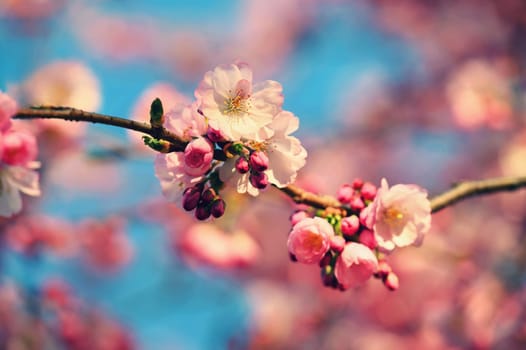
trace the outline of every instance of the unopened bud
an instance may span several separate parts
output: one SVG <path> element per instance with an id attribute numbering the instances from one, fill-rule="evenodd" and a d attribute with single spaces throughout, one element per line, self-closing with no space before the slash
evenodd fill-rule
<path id="1" fill-rule="evenodd" d="M 209 127 L 207 131 L 207 135 L 208 139 L 212 142 L 224 142 L 225 140 L 225 139 L 219 130 L 215 129 Z"/>
<path id="2" fill-rule="evenodd" d="M 331 249 L 338 253 L 342 252 L 345 246 L 346 241 L 345 240 L 342 236 L 331 236 L 330 241 L 330 245 Z"/>
<path id="3" fill-rule="evenodd" d="M 377 242 L 373 232 L 371 230 L 365 229 L 360 233 L 359 240 L 359 242 L 371 249 L 373 249 L 377 247 Z"/>
<path id="4" fill-rule="evenodd" d="M 195 214 L 196 219 L 201 220 L 205 220 L 210 217 L 211 214 L 209 206 L 198 206 L 195 211 L 194 216 Z"/>
<path id="5" fill-rule="evenodd" d="M 377 187 L 373 184 L 369 182 L 365 182 L 362 187 L 361 190 L 361 194 L 364 200 L 374 200 L 375 197 L 377 192 Z"/>
<path id="6" fill-rule="evenodd" d="M 291 225 L 293 226 L 296 225 L 299 221 L 303 220 L 303 219 L 308 217 L 308 215 L 306 212 L 302 210 L 299 210 L 295 212 L 290 216 Z"/>
<path id="7" fill-rule="evenodd" d="M 256 151 L 251 154 L 249 159 L 250 165 L 252 169 L 258 172 L 262 172 L 268 169 L 269 161 L 268 157 L 264 152 L 258 151 Z"/>
<path id="8" fill-rule="evenodd" d="M 377 271 L 375 273 L 375 277 L 380 278 L 383 280 L 388 276 L 388 274 L 392 272 L 392 269 L 390 265 L 384 260 L 379 260 L 378 263 Z"/>
<path id="9" fill-rule="evenodd" d="M 398 289 L 399 287 L 399 281 L 398 277 L 395 273 L 391 272 L 385 277 L 384 284 L 389 290 L 394 291 Z"/>
<path id="10" fill-rule="evenodd" d="M 357 196 L 356 196 L 352 198 L 350 204 L 351 209 L 358 211 L 359 211 L 365 208 L 365 205 L 361 198 Z"/>
<path id="11" fill-rule="evenodd" d="M 339 201 L 344 204 L 349 204 L 352 198 L 353 198 L 354 192 L 353 188 L 348 184 L 345 184 L 340 187 L 338 191 L 337 196 L 338 201 Z"/>
<path id="12" fill-rule="evenodd" d="M 187 211 L 191 211 L 195 209 L 197 206 L 199 202 L 201 195 L 201 194 L 200 190 L 194 187 L 190 187 L 185 190 L 183 196 L 183 200 L 182 204 L 183 208 Z"/>
<path id="13" fill-rule="evenodd" d="M 255 188 L 259 189 L 263 189 L 267 187 L 269 183 L 268 178 L 266 174 L 262 172 L 252 172 L 249 177 L 250 182 Z"/>
<path id="14" fill-rule="evenodd" d="M 210 210 L 212 216 L 216 218 L 223 216 L 225 209 L 226 204 L 223 199 L 219 198 L 220 199 L 216 199 L 212 204 Z"/>
<path id="15" fill-rule="evenodd" d="M 352 184 L 352 187 L 356 190 L 360 190 L 362 187 L 364 183 L 362 179 L 358 178 L 354 179 L 354 180 Z"/>
<path id="16" fill-rule="evenodd" d="M 360 224 L 359 218 L 355 215 L 351 215 L 353 216 L 346 217 L 341 220 L 341 230 L 344 235 L 351 236 L 353 235 L 359 230 Z"/>
<path id="17" fill-rule="evenodd" d="M 236 161 L 235 165 L 236 169 L 240 174 L 244 174 L 248 172 L 250 169 L 250 167 L 248 161 L 243 157 L 239 157 Z"/>
<path id="18" fill-rule="evenodd" d="M 201 196 L 201 204 L 204 205 L 208 205 L 210 204 L 216 199 L 217 195 L 214 189 L 210 188 L 209 188 L 205 190 Z"/>

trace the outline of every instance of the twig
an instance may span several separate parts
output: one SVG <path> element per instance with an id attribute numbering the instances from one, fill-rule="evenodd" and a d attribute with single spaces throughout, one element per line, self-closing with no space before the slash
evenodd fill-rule
<path id="1" fill-rule="evenodd" d="M 163 128 L 154 128 L 148 123 L 143 123 L 127 119 L 101 114 L 88 112 L 77 109 L 66 107 L 42 106 L 20 109 L 13 119 L 59 119 L 71 121 L 79 121 L 103 124 L 129 129 L 147 134 L 155 138 L 167 141 L 173 145 L 170 149 L 174 151 L 183 151 L 187 143 L 176 135 Z M 470 197 L 506 191 L 512 191 L 526 187 L 526 176 L 519 177 L 506 177 L 489 179 L 477 181 L 467 181 L 458 183 L 451 189 L 432 198 L 431 202 L 432 214 L 437 212 L 460 201 Z M 342 208 L 341 203 L 335 198 L 327 195 L 321 196 L 304 190 L 294 185 L 278 189 L 288 196 L 295 202 L 299 204 L 305 204 L 319 209 L 332 208 Z"/>

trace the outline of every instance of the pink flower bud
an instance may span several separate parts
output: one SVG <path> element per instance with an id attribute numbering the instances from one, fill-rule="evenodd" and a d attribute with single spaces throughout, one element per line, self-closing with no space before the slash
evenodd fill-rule
<path id="1" fill-rule="evenodd" d="M 344 249 L 338 258 L 335 267 L 335 275 L 339 282 L 345 289 L 359 286 L 369 279 L 377 269 L 377 259 L 371 250 L 367 247 L 359 243 L 351 242 L 346 244 Z"/>
<path id="2" fill-rule="evenodd" d="M 345 184 L 340 187 L 338 191 L 337 196 L 338 201 L 339 201 L 344 204 L 349 204 L 352 198 L 353 198 L 354 192 L 353 188 L 348 184 Z"/>
<path id="3" fill-rule="evenodd" d="M 292 226 L 296 225 L 297 223 L 305 218 L 309 217 L 307 213 L 305 211 L 301 210 L 294 212 L 290 217 L 290 219 Z"/>
<path id="4" fill-rule="evenodd" d="M 375 276 L 382 279 L 382 280 L 386 278 L 388 274 L 392 272 L 392 268 L 391 267 L 385 260 L 382 260 L 378 262 L 378 266 L 377 271 L 375 274 Z"/>
<path id="5" fill-rule="evenodd" d="M 359 240 L 359 242 L 371 249 L 377 248 L 377 244 L 376 239 L 374 234 L 371 230 L 365 229 L 360 233 Z"/>
<path id="6" fill-rule="evenodd" d="M 17 111 L 18 107 L 16 101 L 6 94 L 0 92 L 0 131 L 5 131 L 9 129 L 11 125 L 11 118 Z"/>
<path id="7" fill-rule="evenodd" d="M 307 264 L 315 264 L 320 262 L 330 248 L 330 237 L 334 236 L 334 231 L 331 225 L 325 220 L 318 217 L 306 218 L 297 223 L 292 229 L 287 242 L 289 252 L 294 255 L 299 262 Z"/>
<path id="8" fill-rule="evenodd" d="M 346 243 L 345 239 L 341 236 L 331 236 L 330 241 L 330 248 L 336 252 L 339 253 L 344 249 Z"/>
<path id="9" fill-rule="evenodd" d="M 364 183 L 362 179 L 358 178 L 356 178 L 355 180 L 354 178 L 352 185 L 353 189 L 358 190 L 360 190 L 362 187 Z"/>
<path id="10" fill-rule="evenodd" d="M 356 196 L 352 198 L 350 204 L 351 209 L 358 211 L 359 211 L 365 208 L 365 205 L 361 198 L 357 196 Z"/>
<path id="11" fill-rule="evenodd" d="M 200 176 L 206 173 L 210 168 L 211 163 L 213 159 L 214 152 L 214 148 L 211 142 L 205 138 L 199 137 L 189 142 L 185 149 L 184 154 L 184 170 L 188 175 L 193 176 Z"/>
<path id="12" fill-rule="evenodd" d="M 269 161 L 268 156 L 263 152 L 259 151 L 255 151 L 250 155 L 249 162 L 252 169 L 258 172 L 262 172 L 268 169 Z"/>
<path id="13" fill-rule="evenodd" d="M 385 277 L 384 284 L 389 290 L 394 291 L 398 289 L 399 287 L 399 281 L 398 277 L 395 273 L 391 272 Z"/>
<path id="14" fill-rule="evenodd" d="M 267 175 L 263 172 L 252 172 L 249 177 L 250 182 L 255 188 L 259 189 L 263 189 L 267 187 L 269 183 Z"/>
<path id="15" fill-rule="evenodd" d="M 205 220 L 209 218 L 211 214 L 209 206 L 198 206 L 195 211 L 194 214 L 197 220 Z"/>
<path id="16" fill-rule="evenodd" d="M 207 131 L 207 135 L 208 139 L 212 142 L 223 142 L 226 140 L 219 130 L 215 129 L 209 127 Z"/>
<path id="17" fill-rule="evenodd" d="M 7 132 L 3 135 L 3 150 L 2 161 L 7 164 L 21 166 L 25 165 L 29 162 L 35 160 L 37 153 L 37 144 L 34 136 L 23 132 L 11 130 Z"/>
<path id="18" fill-rule="evenodd" d="M 375 197 L 377 192 L 377 189 L 375 185 L 369 182 L 365 182 L 362 187 L 361 190 L 361 194 L 364 200 L 374 200 Z"/>
<path id="19" fill-rule="evenodd" d="M 235 166 L 237 171 L 241 174 L 243 174 L 247 173 L 250 169 L 250 167 L 248 161 L 243 157 L 239 157 L 236 161 L 236 162 Z"/>
<path id="20" fill-rule="evenodd" d="M 223 199 L 219 198 L 220 199 L 217 199 L 212 203 L 210 211 L 211 211 L 211 215 L 216 218 L 218 218 L 224 215 L 225 209 L 226 204 Z"/>
<path id="21" fill-rule="evenodd" d="M 360 225 L 359 218 L 355 215 L 351 215 L 353 216 L 346 217 L 341 220 L 341 230 L 344 235 L 351 236 L 355 234 L 359 229 Z"/>

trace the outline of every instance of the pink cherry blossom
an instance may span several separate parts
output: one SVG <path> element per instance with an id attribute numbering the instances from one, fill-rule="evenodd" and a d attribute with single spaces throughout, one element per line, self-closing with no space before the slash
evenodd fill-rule
<path id="1" fill-rule="evenodd" d="M 361 285 L 369 279 L 377 269 L 377 259 L 371 250 L 367 247 L 359 243 L 351 242 L 346 244 L 335 265 L 335 275 L 340 284 L 345 288 L 352 288 Z"/>
<path id="2" fill-rule="evenodd" d="M 427 192 L 416 185 L 410 185 L 400 184 L 389 188 L 387 181 L 382 179 L 381 187 L 378 191 L 375 199 L 370 206 L 366 208 L 366 215 L 365 220 L 366 226 L 373 230 L 379 247 L 386 251 L 391 251 L 396 247 L 401 247 L 420 244 L 425 234 L 429 231 L 431 223 L 431 209 L 429 200 L 427 198 Z"/>
<path id="3" fill-rule="evenodd" d="M 37 145 L 35 137 L 29 133 L 12 130 L 7 131 L 9 132 L 4 133 L 2 141 L 3 147 L 2 161 L 6 164 L 12 165 L 23 166 L 30 162 L 35 160 L 37 153 Z"/>
<path id="4" fill-rule="evenodd" d="M 174 152 L 166 154 L 157 154 L 155 161 L 155 174 L 160 182 L 163 195 L 170 201 L 175 202 L 179 202 L 185 189 L 192 186 L 201 180 L 201 177 L 194 177 L 187 174 L 185 170 L 184 154 L 180 152 Z"/>
<path id="5" fill-rule="evenodd" d="M 187 174 L 195 177 L 203 175 L 210 169 L 212 160 L 213 160 L 214 150 L 212 143 L 203 137 L 199 137 L 189 142 L 185 149 L 184 154 L 184 169 Z"/>
<path id="6" fill-rule="evenodd" d="M 196 103 L 189 104 L 177 103 L 170 111 L 165 114 L 165 118 L 164 125 L 166 129 L 172 132 L 184 140 L 190 141 L 194 137 L 198 137 L 207 133 L 207 126 L 205 118 L 198 111 Z"/>
<path id="7" fill-rule="evenodd" d="M 308 264 L 314 264 L 320 261 L 330 248 L 331 237 L 334 236 L 334 231 L 332 226 L 325 220 L 318 217 L 312 218 L 305 218 L 295 225 L 289 235 L 287 244 L 289 252 L 294 255 L 298 262 Z"/>
<path id="8" fill-rule="evenodd" d="M 207 119 L 211 127 L 218 130 L 227 138 L 231 140 L 239 140 L 250 136 L 258 132 L 263 127 L 272 122 L 274 116 L 280 111 L 283 102 L 282 87 L 278 82 L 268 80 L 255 85 L 252 84 L 252 72 L 248 65 L 244 63 L 222 65 L 217 67 L 212 71 L 207 72 L 194 94 L 200 103 L 199 108 Z"/>
<path id="9" fill-rule="evenodd" d="M 0 91 L 0 131 L 5 131 L 10 128 L 11 124 L 11 118 L 17 111 L 18 107 L 16 101 L 9 96 L 10 95 L 5 94 Z"/>

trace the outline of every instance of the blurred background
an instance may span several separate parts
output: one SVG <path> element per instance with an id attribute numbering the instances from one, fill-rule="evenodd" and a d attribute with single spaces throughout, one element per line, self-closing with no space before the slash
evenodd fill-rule
<path id="1" fill-rule="evenodd" d="M 421 248 L 404 248 L 388 257 L 402 284 L 397 292 L 390 292 L 375 279 L 360 289 L 340 292 L 323 288 L 317 267 L 290 263 L 285 245 L 293 204 L 279 192 L 270 189 L 254 200 L 227 193 L 228 213 L 221 219 L 201 224 L 162 197 L 153 169 L 154 153 L 142 147 L 139 137 L 115 128 L 60 121 L 35 121 L 18 125 L 39 135 L 43 197 L 25 201 L 25 212 L 0 222 L 0 349 L 399 349 L 521 349 L 526 347 L 526 194 L 517 192 L 472 199 L 433 215 L 433 228 Z M 159 96 L 167 110 L 179 101 L 190 100 L 204 73 L 219 64 L 242 60 L 252 65 L 256 82 L 270 78 L 283 84 L 285 107 L 300 118 L 299 136 L 309 153 L 306 167 L 300 172 L 298 184 L 312 191 L 334 195 L 338 187 L 358 177 L 378 184 L 383 176 L 391 183 L 416 183 L 436 195 L 458 180 L 526 175 L 526 3 L 522 0 L 400 1 L 377 0 L 192 0 L 0 0 L 0 89 L 14 95 L 21 104 L 63 105 L 146 121 L 150 102 Z"/>

